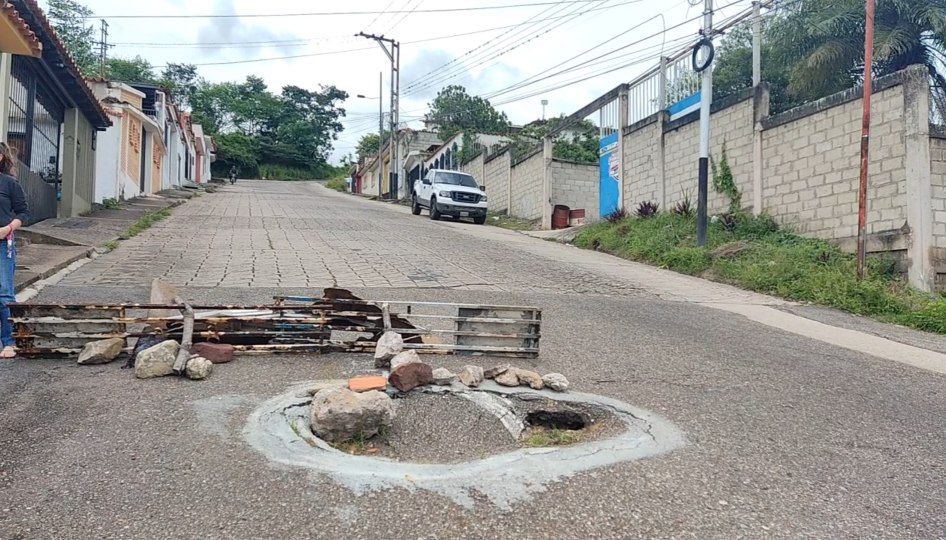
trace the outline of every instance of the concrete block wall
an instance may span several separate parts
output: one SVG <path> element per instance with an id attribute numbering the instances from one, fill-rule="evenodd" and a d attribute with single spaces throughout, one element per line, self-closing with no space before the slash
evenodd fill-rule
<path id="1" fill-rule="evenodd" d="M 550 167 L 551 197 L 553 205 L 560 204 L 565 205 L 573 209 L 585 209 L 587 222 L 597 221 L 599 217 L 599 166 L 595 164 L 582 164 L 553 159 Z"/>
<path id="2" fill-rule="evenodd" d="M 542 152 L 540 151 L 520 162 L 510 168 L 510 203 L 509 214 L 524 219 L 539 219 L 543 217 L 543 210 L 542 197 L 546 163 Z"/>
<path id="3" fill-rule="evenodd" d="M 484 153 L 480 153 L 480 154 L 467 163 L 460 166 L 461 171 L 471 175 L 476 179 L 477 183 L 482 186 L 486 185 L 486 180 L 484 172 Z"/>
<path id="4" fill-rule="evenodd" d="M 623 143 L 624 149 L 623 178 L 624 203 L 627 210 L 632 210 L 640 201 L 652 201 L 663 202 L 660 170 L 663 166 L 661 161 L 662 126 L 659 116 L 655 116 L 626 129 Z"/>
<path id="5" fill-rule="evenodd" d="M 483 175 L 490 210 L 496 212 L 509 212 L 509 197 L 511 152 L 507 149 L 499 153 L 484 158 Z"/>
<path id="6" fill-rule="evenodd" d="M 711 139 L 710 154 L 718 165 L 721 161 L 724 144 L 728 161 L 732 171 L 735 183 L 742 193 L 742 208 L 752 206 L 752 138 L 754 129 L 753 112 L 753 102 L 750 96 L 743 94 L 740 100 L 730 106 L 718 110 L 711 115 Z M 676 128 L 677 121 L 667 124 L 664 142 L 665 146 L 665 155 L 666 200 L 653 199 L 661 203 L 661 208 L 669 209 L 688 195 L 694 206 L 697 198 L 698 159 L 699 153 L 699 121 L 697 116 L 679 120 L 688 122 Z M 712 214 L 728 211 L 730 202 L 728 198 L 712 189 L 712 175 L 708 197 L 708 211 Z"/>
<path id="7" fill-rule="evenodd" d="M 763 136 L 763 208 L 780 222 L 803 235 L 833 240 L 851 239 L 857 235 L 857 201 L 862 104 L 859 98 L 800 117 L 791 111 L 767 120 Z M 879 234 L 904 228 L 906 221 L 906 187 L 904 128 L 904 94 L 902 85 L 894 85 L 873 95 L 870 175 L 867 234 Z"/>

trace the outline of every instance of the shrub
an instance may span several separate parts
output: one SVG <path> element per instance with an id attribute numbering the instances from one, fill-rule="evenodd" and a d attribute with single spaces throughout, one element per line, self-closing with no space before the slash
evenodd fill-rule
<path id="1" fill-rule="evenodd" d="M 673 213 L 681 216 L 688 217 L 693 216 L 694 210 L 689 194 L 687 194 L 683 200 L 677 203 L 672 210 Z"/>
<path id="2" fill-rule="evenodd" d="M 620 222 L 624 220 L 628 217 L 628 213 L 624 206 L 616 209 L 609 214 L 605 216 L 605 220 L 612 223 L 616 223 Z"/>
<path id="3" fill-rule="evenodd" d="M 730 166 L 728 162 L 728 158 L 725 141 L 724 141 L 718 165 L 715 160 L 711 159 L 713 187 L 715 191 L 726 196 L 729 200 L 729 214 L 737 214 L 741 212 L 741 199 L 742 195 L 735 183 L 733 174 Z"/>
<path id="4" fill-rule="evenodd" d="M 650 218 L 656 216 L 659 210 L 659 204 L 655 202 L 649 201 L 642 201 L 638 206 L 636 213 L 637 217 L 644 219 Z"/>

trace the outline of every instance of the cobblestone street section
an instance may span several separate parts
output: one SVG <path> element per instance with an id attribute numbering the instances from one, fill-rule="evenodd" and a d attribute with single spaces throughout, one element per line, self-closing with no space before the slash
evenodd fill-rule
<path id="1" fill-rule="evenodd" d="M 245 181 L 191 201 L 175 210 L 173 218 L 158 223 L 142 234 L 122 243 L 118 249 L 96 260 L 65 279 L 62 285 L 147 285 L 155 276 L 177 285 L 195 287 L 280 287 L 455 288 L 491 291 L 613 292 L 625 289 L 597 273 L 571 269 L 522 251 L 506 249 L 501 243 L 486 243 L 424 217 L 408 217 L 391 211 L 388 206 L 337 195 L 315 185 L 306 183 Z"/>

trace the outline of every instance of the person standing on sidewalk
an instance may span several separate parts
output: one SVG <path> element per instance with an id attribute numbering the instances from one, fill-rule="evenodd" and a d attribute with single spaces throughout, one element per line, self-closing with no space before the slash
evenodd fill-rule
<path id="1" fill-rule="evenodd" d="M 14 232 L 27 221 L 29 210 L 24 191 L 14 176 L 16 163 L 12 149 L 7 143 L 0 142 L 0 224 L 5 224 L 0 227 L 0 286 L 0 342 L 2 346 L 0 358 L 8 359 L 16 356 L 15 344 L 8 305 L 15 301 L 14 282 L 14 273 L 16 265 L 16 256 L 14 244 Z"/>

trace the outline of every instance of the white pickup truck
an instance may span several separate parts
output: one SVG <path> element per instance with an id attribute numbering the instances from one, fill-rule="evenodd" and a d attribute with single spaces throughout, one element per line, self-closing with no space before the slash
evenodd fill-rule
<path id="1" fill-rule="evenodd" d="M 436 220 L 445 215 L 449 215 L 457 219 L 463 216 L 471 217 L 476 224 L 484 224 L 487 216 L 487 197 L 476 181 L 474 177 L 468 174 L 452 170 L 432 169 L 427 172 L 424 178 L 414 184 L 412 196 L 412 211 L 413 215 L 419 215 L 422 208 L 428 208 L 431 219 Z"/>

